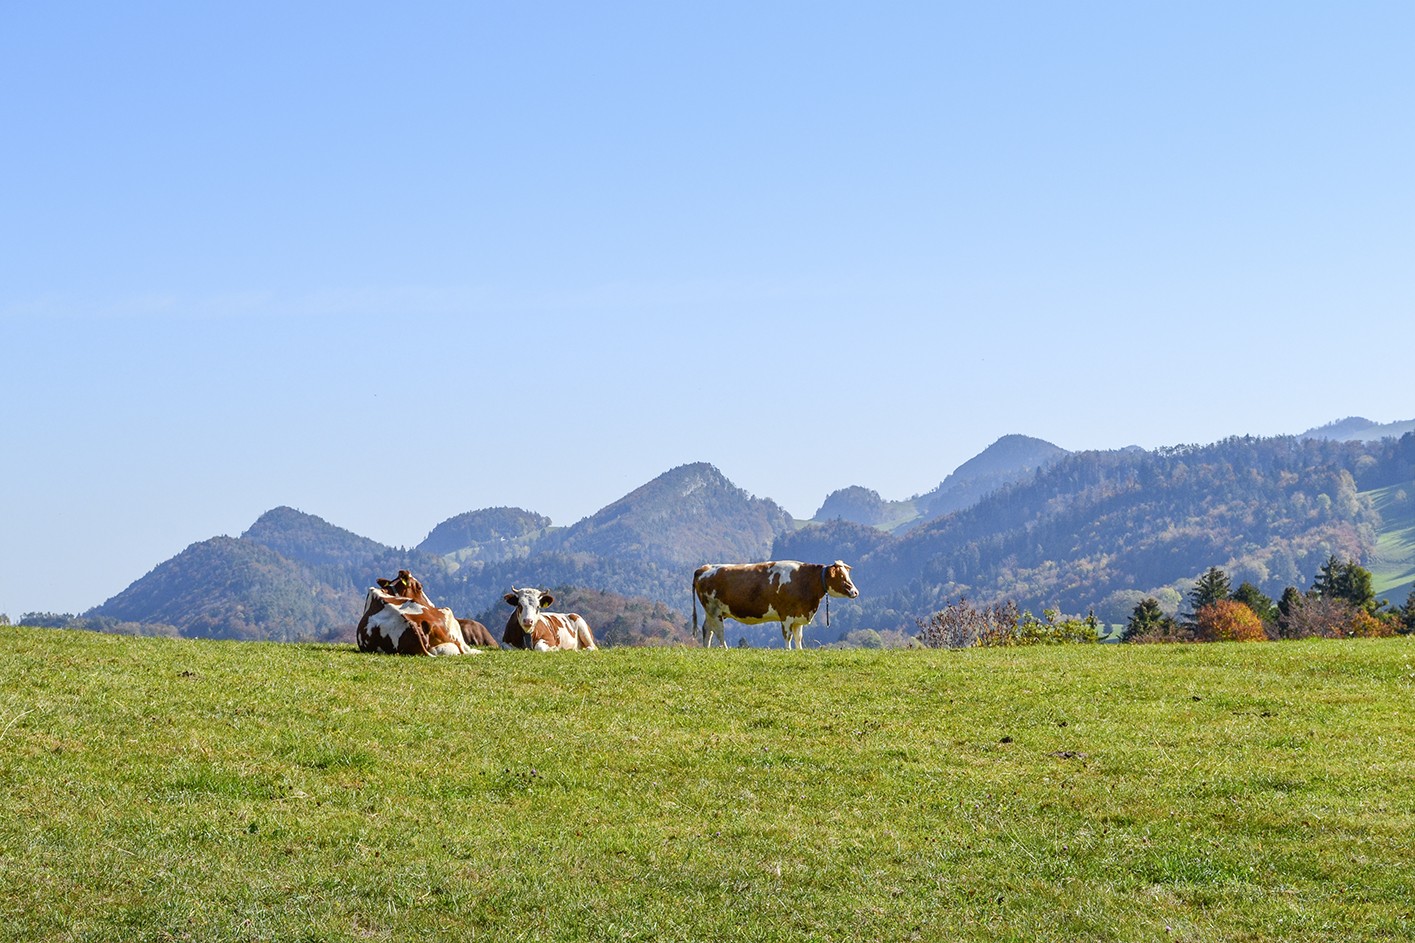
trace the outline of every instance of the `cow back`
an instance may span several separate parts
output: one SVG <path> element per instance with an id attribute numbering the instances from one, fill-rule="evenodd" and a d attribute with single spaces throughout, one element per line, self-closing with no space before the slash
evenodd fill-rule
<path id="1" fill-rule="evenodd" d="M 457 621 L 461 629 L 464 640 L 467 645 L 494 648 L 500 647 L 486 626 L 478 621 L 473 619 L 459 618 Z"/>

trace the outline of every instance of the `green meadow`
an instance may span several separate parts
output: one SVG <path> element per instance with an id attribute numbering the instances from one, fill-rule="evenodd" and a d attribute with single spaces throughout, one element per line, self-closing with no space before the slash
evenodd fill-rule
<path id="1" fill-rule="evenodd" d="M 33 941 L 998 940 L 1408 941 L 1415 918 L 1415 639 L 1166 646 L 1086 646 L 950 651 L 611 649 L 579 654 L 494 653 L 446 660 L 368 656 L 343 647 L 142 639 L 65 631 L 0 628 L 0 939 Z"/>
<path id="2" fill-rule="evenodd" d="M 1415 588 L 1415 495 L 1410 487 L 1391 486 L 1364 493 L 1369 496 L 1381 517 L 1381 525 L 1370 561 L 1374 589 L 1379 596 L 1387 597 L 1394 606 L 1400 606 Z"/>

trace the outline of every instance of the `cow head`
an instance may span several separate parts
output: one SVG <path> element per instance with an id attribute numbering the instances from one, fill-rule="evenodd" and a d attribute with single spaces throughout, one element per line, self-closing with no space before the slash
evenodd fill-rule
<path id="1" fill-rule="evenodd" d="M 851 579 L 850 572 L 852 568 L 838 560 L 823 569 L 822 579 L 828 593 L 833 596 L 853 599 L 859 596 L 859 591 Z"/>
<path id="2" fill-rule="evenodd" d="M 542 609 L 551 605 L 555 598 L 548 592 L 533 588 L 517 588 L 513 586 L 512 591 L 503 597 L 506 602 L 517 609 L 516 618 L 523 631 L 529 634 L 535 626 Z"/>
<path id="3" fill-rule="evenodd" d="M 436 608 L 424 591 L 423 585 L 408 570 L 404 569 L 398 571 L 398 576 L 392 580 L 381 578 L 376 579 L 379 588 L 385 593 L 391 596 L 409 599 L 429 609 Z"/>
<path id="4" fill-rule="evenodd" d="M 404 569 L 398 571 L 398 576 L 392 580 L 381 578 L 376 579 L 378 586 L 390 595 L 412 598 L 422 591 L 421 583 L 411 575 L 410 571 Z"/>

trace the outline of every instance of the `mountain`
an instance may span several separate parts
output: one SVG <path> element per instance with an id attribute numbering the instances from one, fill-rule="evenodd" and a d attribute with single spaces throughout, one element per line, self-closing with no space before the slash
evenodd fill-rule
<path id="1" fill-rule="evenodd" d="M 1305 586 L 1329 554 L 1356 560 L 1368 559 L 1382 520 L 1361 487 L 1371 487 L 1402 459 L 1359 443 L 1285 437 L 1270 439 L 1236 438 L 1206 446 L 1162 450 L 1074 453 L 1049 465 L 1032 479 L 999 489 L 969 508 L 914 529 L 868 554 L 856 567 L 856 582 L 871 598 L 858 609 L 858 618 L 886 624 L 961 596 L 983 603 L 1009 598 L 1035 610 L 1053 606 L 1072 613 L 1095 607 L 1111 621 L 1138 597 L 1169 591 L 1177 601 L 1206 566 L 1219 565 L 1238 583 L 1247 579 L 1275 598 L 1286 585 Z M 1415 454 L 1415 435 L 1401 440 Z"/>
<path id="2" fill-rule="evenodd" d="M 717 468 L 704 462 L 675 467 L 565 531 L 551 535 L 536 549 L 644 561 L 671 566 L 696 566 L 705 562 L 761 559 L 768 553 L 775 537 L 793 528 L 792 517 L 771 500 L 758 499 L 733 484 Z"/>
<path id="3" fill-rule="evenodd" d="M 183 636 L 235 639 L 311 640 L 333 637 L 345 623 L 351 629 L 359 614 L 350 612 L 346 594 L 317 578 L 310 569 L 255 541 L 222 536 L 195 543 L 86 615 L 143 623 L 165 623 L 176 627 Z"/>
<path id="4" fill-rule="evenodd" d="M 474 560 L 496 561 L 528 556 L 536 540 L 550 530 L 551 518 L 519 508 L 497 507 L 466 512 L 439 523 L 416 548 L 421 551 L 442 556 L 452 556 L 459 561 Z"/>
<path id="5" fill-rule="evenodd" d="M 240 539 L 262 545 L 289 559 L 313 566 L 346 566 L 379 558 L 392 548 L 329 523 L 318 517 L 282 505 L 265 513 L 241 535 Z"/>
<path id="6" fill-rule="evenodd" d="M 842 520 L 883 529 L 890 530 L 915 520 L 918 516 L 918 508 L 915 500 L 896 501 L 883 499 L 877 491 L 860 486 L 852 486 L 830 493 L 812 518 L 818 522 Z"/>
<path id="7" fill-rule="evenodd" d="M 1014 434 L 1001 437 L 976 456 L 964 463 L 942 481 L 938 487 L 916 499 L 922 520 L 931 520 L 973 505 L 986 495 L 1004 486 L 1027 479 L 1040 469 L 1044 468 L 1071 453 L 1047 441 L 1023 435 Z"/>
<path id="8" fill-rule="evenodd" d="M 1301 434 L 1301 438 L 1319 438 L 1346 441 L 1374 442 L 1384 438 L 1398 438 L 1415 430 L 1415 420 L 1400 421 L 1382 424 L 1360 417 L 1349 417 L 1307 431 Z"/>
<path id="9" fill-rule="evenodd" d="M 1001 438 L 959 467 L 930 492 L 904 501 L 885 500 L 876 491 L 854 485 L 830 494 L 815 515 L 813 521 L 843 520 L 899 532 L 971 506 L 993 490 L 1024 479 L 1069 453 L 1047 441 L 1022 435 L 1009 435 Z"/>
<path id="10" fill-rule="evenodd" d="M 675 467 L 569 528 L 554 528 L 544 516 L 514 507 L 462 513 L 437 525 L 417 549 L 392 548 L 286 506 L 264 513 L 240 538 L 218 537 L 192 545 L 83 617 L 92 627 L 235 638 L 316 639 L 348 637 L 372 580 L 408 567 L 420 577 L 432 599 L 460 614 L 499 613 L 501 596 L 512 586 L 541 586 L 594 612 L 620 644 L 683 641 L 682 621 L 689 611 L 691 570 L 703 562 L 790 559 L 851 562 L 862 598 L 835 606 L 830 629 L 818 624 L 815 639 L 823 642 L 861 628 L 908 632 L 920 618 L 963 595 L 978 604 L 1009 599 L 1036 612 L 1052 607 L 1076 614 L 1093 607 L 1104 622 L 1122 621 L 1140 598 L 1153 594 L 1174 611 L 1198 574 L 1213 565 L 1277 598 L 1285 586 L 1305 587 L 1330 553 L 1371 567 L 1382 596 L 1402 602 L 1415 581 L 1415 432 L 1366 440 L 1348 438 L 1375 425 L 1351 419 L 1322 428 L 1333 434 L 1231 439 L 1205 446 L 1069 453 L 1039 439 L 1005 436 L 913 503 L 950 512 L 887 530 L 889 503 L 862 485 L 833 493 L 814 522 L 796 522 L 774 502 L 749 495 L 706 462 Z"/>

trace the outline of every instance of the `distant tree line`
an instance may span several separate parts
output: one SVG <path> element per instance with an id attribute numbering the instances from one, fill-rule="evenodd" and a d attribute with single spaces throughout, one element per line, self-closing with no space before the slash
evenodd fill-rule
<path id="1" fill-rule="evenodd" d="M 1276 603 L 1247 580 L 1233 590 L 1230 578 L 1220 567 L 1211 566 L 1197 579 L 1187 597 L 1189 610 L 1177 618 L 1166 614 L 1157 599 L 1148 596 L 1134 607 L 1121 638 L 1127 642 L 1251 641 L 1310 638 L 1384 637 L 1415 632 L 1415 588 L 1399 608 L 1375 596 L 1372 573 L 1351 559 L 1341 560 L 1331 553 L 1318 572 L 1311 588 L 1304 592 L 1289 584 Z"/>

